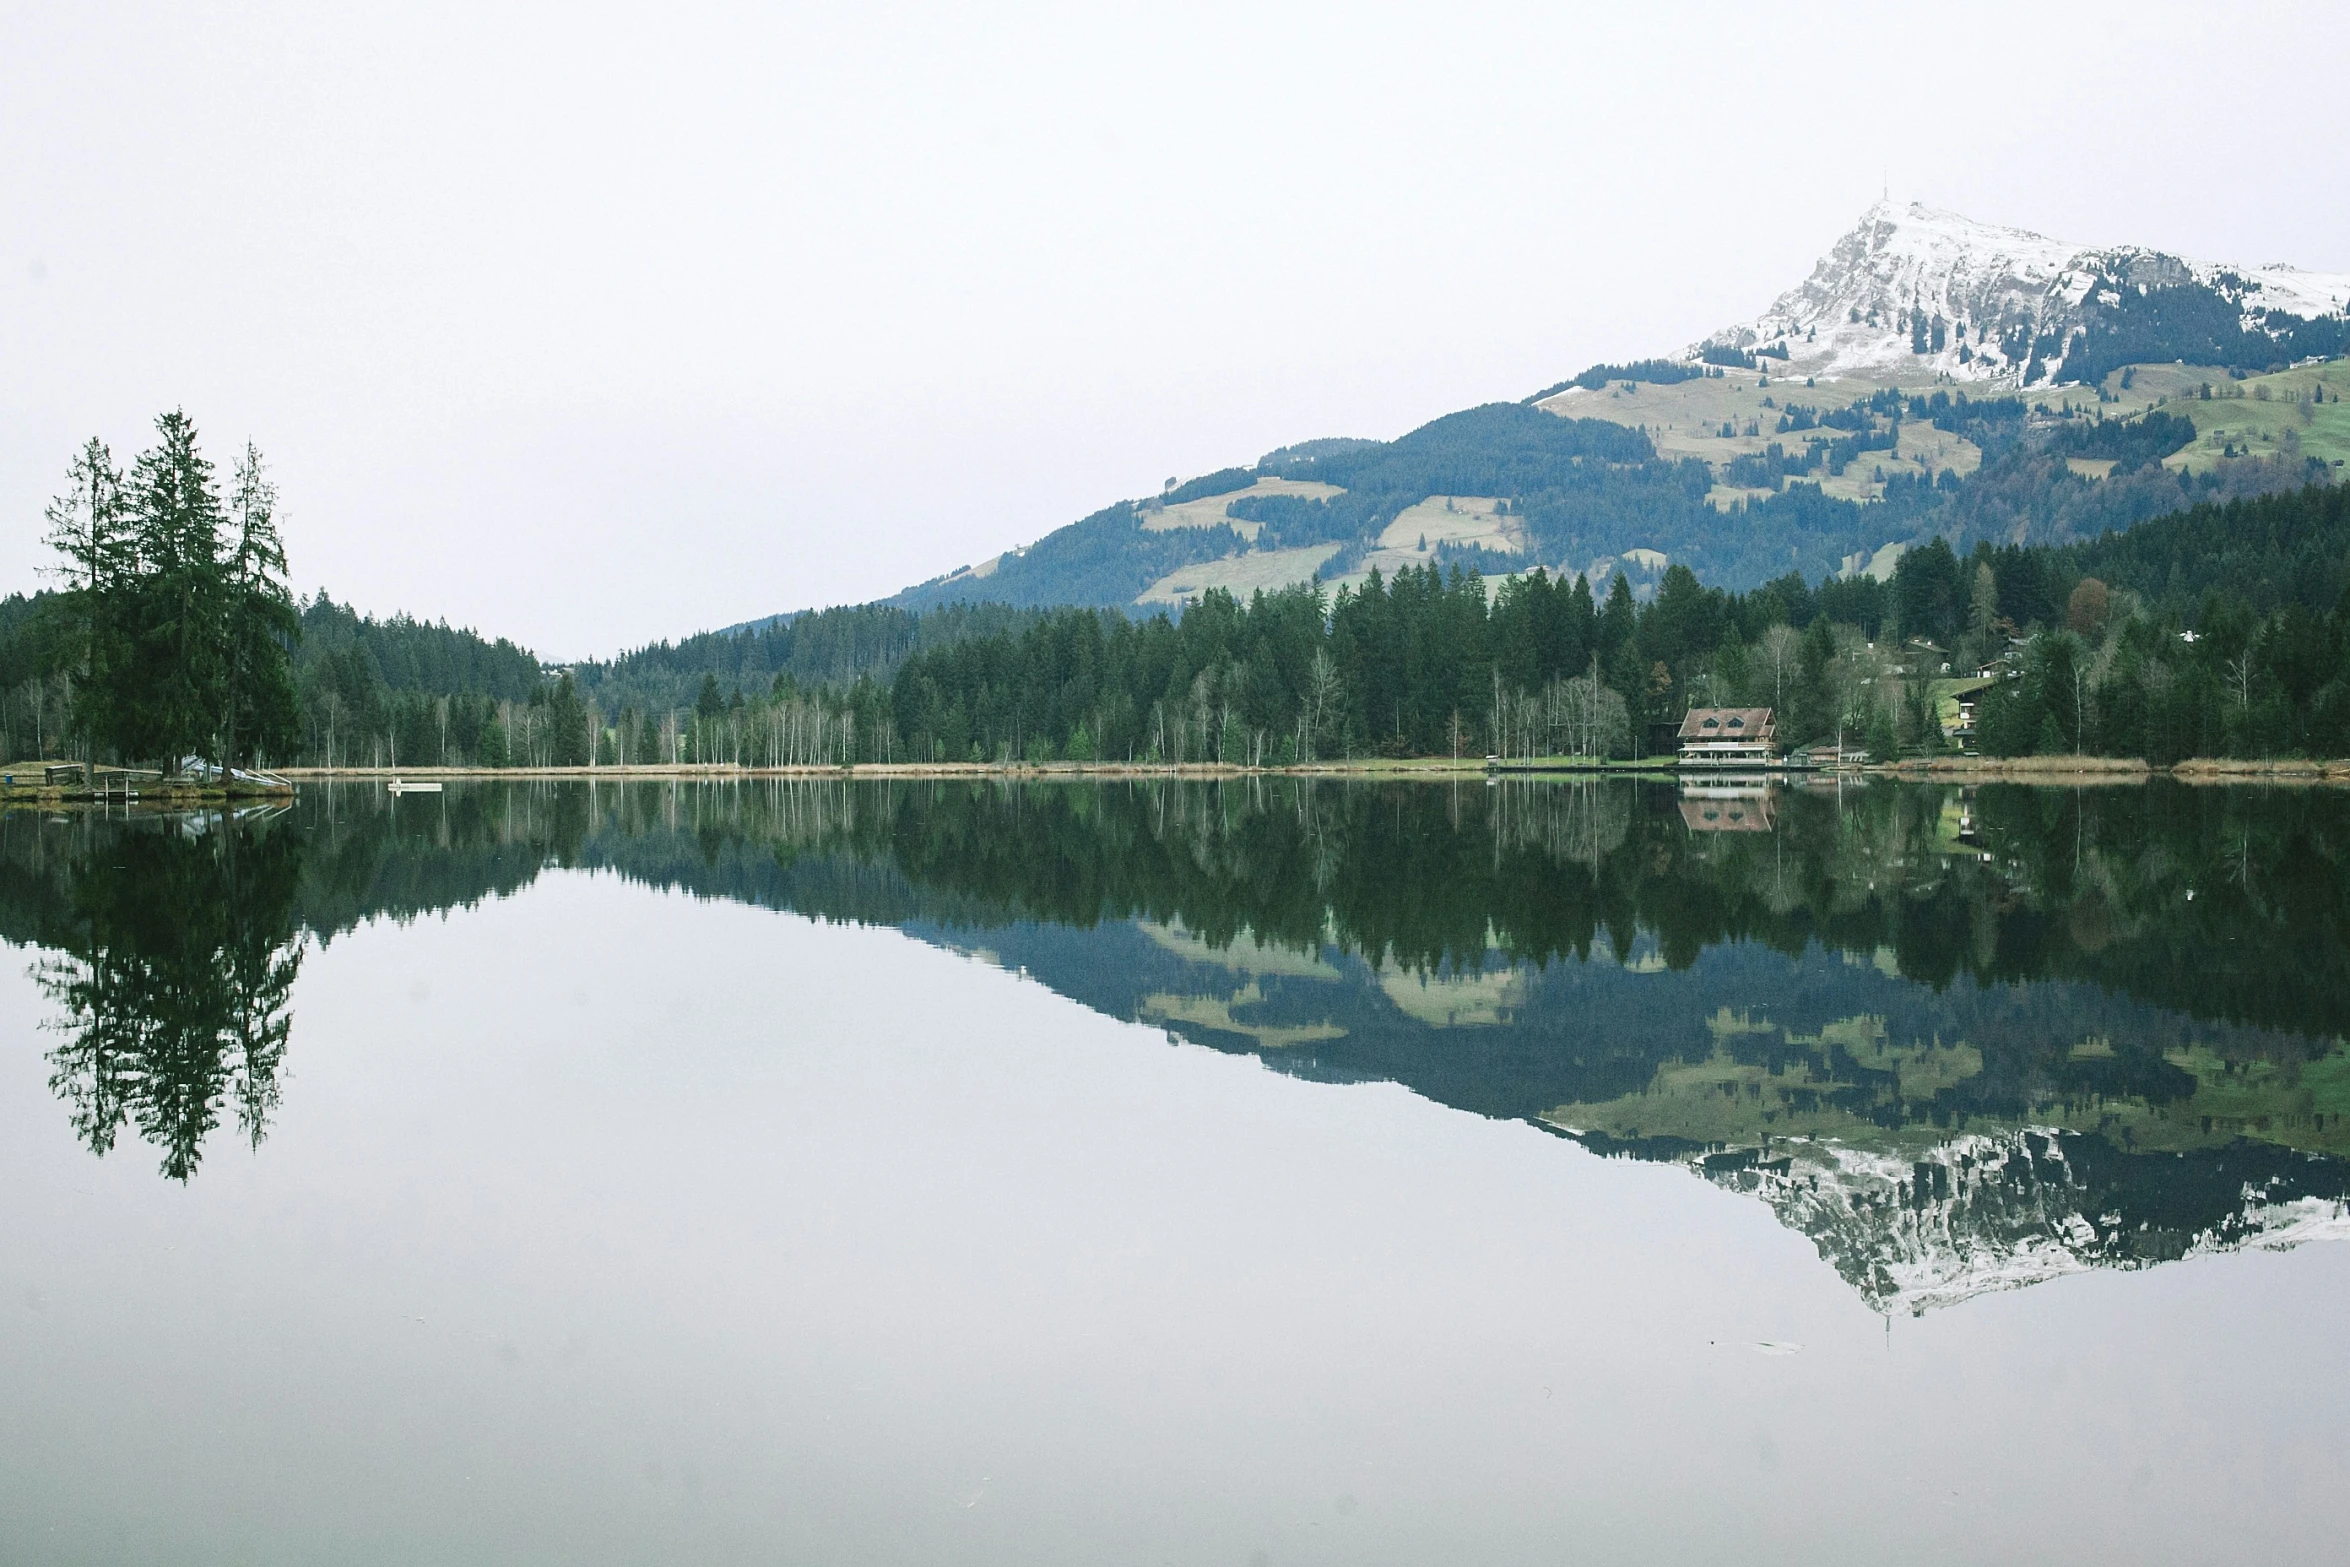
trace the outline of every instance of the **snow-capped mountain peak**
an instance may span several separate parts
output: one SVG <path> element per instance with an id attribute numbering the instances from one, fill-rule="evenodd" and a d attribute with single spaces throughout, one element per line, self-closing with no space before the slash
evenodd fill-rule
<path id="1" fill-rule="evenodd" d="M 1818 263 L 1810 276 L 1756 319 L 1723 329 L 1689 350 L 1691 357 L 1727 358 L 1734 351 L 1783 360 L 1785 374 L 2030 384 L 2073 377 L 2104 362 L 2096 354 L 2073 360 L 2075 342 L 2099 333 L 2118 339 L 2156 312 L 2144 303 L 2158 291 L 2169 316 L 2193 315 L 2197 333 L 2263 333 L 2278 340 L 2280 357 L 2293 358 L 2295 324 L 2341 318 L 2350 299 L 2350 274 L 2315 273 L 2277 263 L 2255 268 L 2199 262 L 2140 247 L 2086 248 L 2021 229 L 1987 224 L 1922 204 L 1878 203 Z"/>
<path id="2" fill-rule="evenodd" d="M 2212 1150 L 2197 1156 L 2219 1180 L 2169 1189 L 2122 1175 L 2126 1159 L 2092 1139 L 2062 1129 L 2019 1127 L 1995 1133 L 1967 1133 L 1911 1157 L 1824 1141 L 1792 1140 L 1778 1145 L 1778 1158 L 1714 1154 L 1691 1162 L 1715 1183 L 1760 1196 L 1786 1225 L 1811 1237 L 1826 1260 L 1881 1313 L 1918 1315 L 1986 1294 L 2098 1269 L 2137 1269 L 2185 1257 L 2250 1249 L 2287 1250 L 2311 1241 L 2350 1239 L 2350 1208 L 2320 1162 L 2258 1149 Z"/>

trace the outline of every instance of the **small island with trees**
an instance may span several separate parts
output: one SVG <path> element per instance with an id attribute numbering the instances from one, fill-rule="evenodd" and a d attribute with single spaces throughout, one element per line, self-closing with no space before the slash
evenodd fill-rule
<path id="1" fill-rule="evenodd" d="M 259 451 L 248 443 L 236 461 L 225 499 L 190 418 L 175 409 L 156 420 L 157 443 L 122 471 L 103 442 L 92 438 L 70 461 L 67 488 L 49 505 L 47 541 L 60 557 L 61 590 L 46 596 L 38 627 L 49 667 L 18 687 L 17 706 L 30 708 L 38 754 L 4 766 L 9 792 L 102 793 L 111 788 L 174 797 L 285 793 L 291 786 L 261 766 L 298 745 L 300 725 L 289 654 L 299 630 L 275 515 L 276 495 Z"/>

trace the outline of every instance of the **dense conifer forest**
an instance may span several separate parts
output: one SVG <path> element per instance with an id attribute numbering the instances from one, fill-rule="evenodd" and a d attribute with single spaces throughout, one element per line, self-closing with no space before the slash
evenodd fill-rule
<path id="1" fill-rule="evenodd" d="M 1339 544 L 1321 569 L 1326 579 L 1355 573 L 1378 534 L 1406 508 L 1432 496 L 1496 496 L 1523 530 L 1531 560 L 1592 562 L 1637 546 L 1660 551 L 1714 585 L 1749 591 L 1792 570 L 1815 579 L 1889 539 L 2055 543 L 2082 541 L 2202 502 L 2277 492 L 2331 476 L 2312 458 L 2244 458 L 2187 472 L 2162 465 L 2195 436 L 2191 421 L 2172 412 L 2110 421 L 2061 399 L 1886 389 L 1848 407 L 1816 408 L 1796 382 L 1772 383 L 1770 445 L 1714 467 L 1696 457 L 1664 455 L 1646 427 L 1601 419 L 1561 417 L 1525 403 L 1495 403 L 1447 415 L 1391 441 L 1312 441 L 1172 487 L 1158 498 L 1112 505 L 1000 559 L 986 576 L 956 573 L 907 590 L 889 602 L 915 611 L 977 600 L 1031 608 L 1130 606 L 1170 571 L 1250 552 Z M 1973 472 L 1894 473 L 1867 502 L 1826 494 L 1820 482 L 1899 447 L 1904 426 L 1930 426 L 1973 442 L 1983 459 Z M 1155 508 L 1240 491 L 1262 478 L 1318 481 L 1343 491 L 1318 500 L 1296 495 L 1250 495 L 1235 502 L 1230 517 L 1263 525 L 1253 544 L 1229 525 L 1152 530 Z M 1695 378 L 1695 368 L 1648 363 L 1596 367 L 1562 387 L 1613 380 L 1632 387 Z M 1464 561 L 1489 569 L 1522 570 L 1525 560 L 1496 557 Z M 2103 478 L 2075 471 L 2075 458 L 2112 464 Z M 1751 492 L 1724 508 L 1716 480 Z"/>
<path id="2" fill-rule="evenodd" d="M 299 725 L 287 651 L 297 628 L 275 516 L 276 494 L 259 451 L 249 444 L 238 457 L 226 497 L 191 420 L 176 409 L 156 419 L 157 443 L 123 471 L 103 443 L 93 438 L 72 456 L 64 488 L 46 510 L 47 542 L 56 553 L 59 589 L 36 603 L 13 598 L 0 614 L 0 672 L 10 679 L 0 732 L 13 750 L 61 756 L 76 737 L 81 751 L 174 771 L 191 759 L 232 768 L 291 749 Z"/>
<path id="3" fill-rule="evenodd" d="M 1932 541 L 1905 554 L 1888 580 L 1786 573 L 1744 593 L 1723 590 L 1676 563 L 1646 603 L 1620 574 L 1603 584 L 1533 572 L 1491 581 L 1471 562 L 1409 569 L 1331 594 L 1312 584 L 1241 600 L 1212 591 L 1176 614 L 955 603 L 920 611 L 887 604 L 822 611 L 553 671 L 515 644 L 401 615 L 378 621 L 321 594 L 298 606 L 287 595 L 258 454 L 247 453 L 228 502 L 219 502 L 184 422 L 123 481 L 98 447 L 80 455 L 56 521 L 71 570 L 60 591 L 0 601 L 0 745 L 8 756 L 216 754 L 250 760 L 396 766 L 1114 761 L 1275 765 L 1346 758 L 1504 755 L 1634 759 L 1662 750 L 1690 705 L 1769 705 L 1787 745 L 1830 741 L 1886 759 L 1943 751 L 1959 696 L 1973 699 L 1976 743 L 1991 755 L 2083 752 L 2148 758 L 2350 756 L 2350 493 L 2337 486 L 2215 501 L 2059 546 Z M 1529 420 L 1501 443 L 1484 413 L 1410 443 L 1341 443 L 1282 459 L 1297 473 L 1344 474 L 1347 495 L 1296 510 L 1375 509 L 1446 474 L 1464 491 L 1503 491 L 1557 459 L 1604 458 L 1638 432 L 1520 410 Z M 2044 464 L 2083 454 L 2116 462 L 2115 477 L 2084 489 L 2180 483 L 2158 460 L 2182 435 L 2159 415 L 2132 423 L 2085 421 L 2017 459 Z M 1937 396 L 1900 409 L 1996 441 L 2010 409 Z M 219 632 L 181 663 L 179 602 Z M 217 544 L 211 557 L 171 542 L 172 516 Z M 1266 516 L 1266 527 L 1328 527 L 1317 517 Z M 93 594 L 85 557 L 114 588 Z"/>
<path id="4" fill-rule="evenodd" d="M 1410 569 L 1335 596 L 1305 587 L 1239 601 L 1211 592 L 1177 619 L 1078 609 L 1047 613 L 1021 631 L 919 653 L 898 666 L 889 702 L 893 750 L 904 759 L 1107 759 L 1274 764 L 1340 757 L 1508 754 L 1639 757 L 1693 704 L 1773 706 L 1788 743 L 1836 741 L 1887 759 L 1945 749 L 1943 701 L 1960 685 L 1980 689 L 1982 748 L 1998 755 L 2084 751 L 2148 757 L 2350 755 L 2350 491 L 2314 486 L 2299 492 L 2202 506 L 2090 542 L 2058 548 L 1978 545 L 1962 555 L 1939 539 L 1905 555 L 1889 581 L 1784 577 L 1744 595 L 1706 587 L 1684 566 L 1670 568 L 1654 601 L 1638 604 L 1620 576 L 1601 590 L 1535 573 L 1489 586 L 1473 569 Z"/>

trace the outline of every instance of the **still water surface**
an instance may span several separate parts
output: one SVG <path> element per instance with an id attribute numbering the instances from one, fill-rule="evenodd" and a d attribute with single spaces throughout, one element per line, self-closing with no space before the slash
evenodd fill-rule
<path id="1" fill-rule="evenodd" d="M 2350 798 L 2315 792 L 1900 787 L 1689 794 L 1634 783 L 1368 786 L 1246 781 L 1213 785 L 794 784 L 469 787 L 402 800 L 344 785 L 253 818 L 0 817 L 0 1413 L 0 1560 L 51 1562 L 583 1562 L 2269 1561 L 2332 1555 L 2349 1456 L 2350 1236 Z"/>

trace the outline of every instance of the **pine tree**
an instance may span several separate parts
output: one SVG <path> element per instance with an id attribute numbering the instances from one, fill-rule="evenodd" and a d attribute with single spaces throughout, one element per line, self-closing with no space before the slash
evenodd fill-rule
<path id="1" fill-rule="evenodd" d="M 1997 582 L 1987 548 L 1978 548 L 1969 609 L 1968 630 L 1971 658 L 1967 666 L 1953 672 L 1965 675 L 1997 655 L 1995 626 L 1998 618 Z"/>
<path id="2" fill-rule="evenodd" d="M 1722 638 L 1714 657 L 1714 678 L 1708 695 L 1711 705 L 1745 705 L 1751 680 L 1750 666 L 1745 643 L 1734 620 L 1726 624 Z"/>
<path id="3" fill-rule="evenodd" d="M 161 443 L 135 461 L 125 490 L 138 565 L 131 609 L 130 657 L 114 670 L 105 702 L 117 748 L 124 756 L 158 758 L 167 766 L 210 748 L 221 709 L 221 605 L 227 578 L 220 545 L 224 521 L 211 464 L 197 451 L 195 426 L 177 409 L 156 421 Z"/>
<path id="4" fill-rule="evenodd" d="M 78 673 L 75 725 L 86 735 L 107 733 L 113 725 L 105 705 L 113 689 L 111 668 L 122 656 L 119 620 L 123 606 L 122 593 L 135 561 L 124 513 L 121 475 L 104 443 L 92 437 L 69 465 L 68 488 L 47 507 L 48 544 L 66 560 L 56 571 L 72 610 L 73 664 Z"/>
<path id="5" fill-rule="evenodd" d="M 300 623 L 287 577 L 287 561 L 274 518 L 277 491 L 267 478 L 260 453 L 249 441 L 235 469 L 229 505 L 236 538 L 229 552 L 222 632 L 222 752 L 225 763 L 235 767 L 261 750 L 289 749 L 299 737 L 299 711 L 287 649 L 300 636 Z"/>
<path id="6" fill-rule="evenodd" d="M 588 714 L 571 673 L 567 669 L 560 677 L 547 702 L 549 732 L 547 766 L 583 766 L 590 760 Z"/>
<path id="7" fill-rule="evenodd" d="M 1605 604 L 1597 617 L 1595 643 L 1600 659 L 1612 669 L 1617 659 L 1629 646 L 1636 628 L 1637 612 L 1627 578 L 1620 570 L 1613 577 Z M 1631 701 L 1635 692 L 1619 683 L 1618 689 Z"/>
<path id="8" fill-rule="evenodd" d="M 1832 737 L 1837 725 L 1837 701 L 1830 674 L 1836 651 L 1832 627 L 1826 615 L 1816 616 L 1806 630 L 1798 647 L 1796 693 L 1798 710 L 1794 730 L 1806 741 Z"/>

